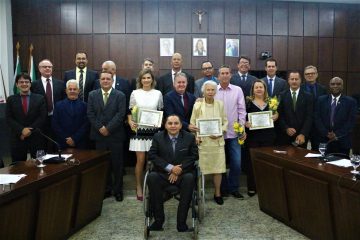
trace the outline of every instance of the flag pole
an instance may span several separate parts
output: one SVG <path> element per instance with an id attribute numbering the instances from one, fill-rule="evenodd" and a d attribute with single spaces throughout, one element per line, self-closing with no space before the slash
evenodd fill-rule
<path id="1" fill-rule="evenodd" d="M 30 44 L 29 49 L 29 58 L 28 69 L 28 73 L 31 77 L 32 66 L 31 61 L 32 63 L 31 59 L 32 61 L 32 53 L 33 49 L 34 49 L 32 44 Z"/>

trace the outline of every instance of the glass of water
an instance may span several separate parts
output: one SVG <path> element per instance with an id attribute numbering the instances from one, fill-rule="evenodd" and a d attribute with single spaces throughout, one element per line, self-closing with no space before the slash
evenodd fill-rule
<path id="1" fill-rule="evenodd" d="M 359 168 L 360 162 L 360 156 L 358 155 L 354 155 L 354 154 L 350 156 L 350 160 L 353 168 L 354 169 L 350 172 L 355 175 L 359 173 L 359 171 L 357 171 L 358 166 Z"/>
<path id="2" fill-rule="evenodd" d="M 319 149 L 318 149 L 320 153 L 322 158 L 324 158 L 325 156 L 327 145 L 326 143 L 320 143 L 319 145 Z M 319 162 L 319 165 L 322 165 L 322 163 L 323 162 Z M 322 161 L 324 159 L 320 160 Z"/>
<path id="3" fill-rule="evenodd" d="M 42 168 L 46 166 L 46 165 L 43 164 L 43 162 L 45 155 L 45 151 L 43 150 L 37 150 L 36 155 L 36 159 L 41 163 L 36 167 L 38 167 Z"/>

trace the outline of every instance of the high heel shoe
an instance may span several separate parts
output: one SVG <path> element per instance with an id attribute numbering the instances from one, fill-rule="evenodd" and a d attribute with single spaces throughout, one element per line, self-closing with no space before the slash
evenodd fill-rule
<path id="1" fill-rule="evenodd" d="M 143 196 L 139 196 L 137 193 L 137 189 L 136 191 L 136 197 L 138 201 L 143 201 Z"/>

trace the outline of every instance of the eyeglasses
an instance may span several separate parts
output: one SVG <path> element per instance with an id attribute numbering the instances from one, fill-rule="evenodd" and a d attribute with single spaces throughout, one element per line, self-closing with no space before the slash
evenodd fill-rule
<path id="1" fill-rule="evenodd" d="M 316 72 L 311 72 L 309 73 L 305 73 L 306 76 L 312 75 L 316 75 L 318 73 Z"/>
<path id="2" fill-rule="evenodd" d="M 52 68 L 54 66 L 39 66 L 42 68 Z"/>
<path id="3" fill-rule="evenodd" d="M 30 84 L 30 81 L 18 81 L 18 84 Z"/>
<path id="4" fill-rule="evenodd" d="M 214 68 L 212 67 L 206 67 L 204 68 L 201 69 L 205 71 L 208 70 L 212 70 Z"/>

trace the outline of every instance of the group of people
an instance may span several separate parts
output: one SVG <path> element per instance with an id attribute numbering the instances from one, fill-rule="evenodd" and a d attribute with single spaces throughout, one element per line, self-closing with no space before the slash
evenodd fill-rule
<path id="1" fill-rule="evenodd" d="M 57 79 L 52 76 L 53 66 L 50 60 L 46 59 L 39 62 L 40 79 L 34 81 L 27 73 L 22 73 L 16 77 L 16 84 L 21 93 L 8 97 L 5 117 L 11 130 L 11 157 L 14 162 L 26 160 L 28 151 L 33 159 L 38 149 L 51 149 L 39 132 L 43 132 L 49 136 L 54 137 L 63 149 L 70 147 L 111 150 L 110 168 L 106 187 L 105 198 L 113 195 L 117 201 L 123 201 L 123 165 L 127 150 L 136 152 L 136 194 L 139 201 L 143 200 L 142 178 L 146 157 L 153 162 L 155 171 L 149 176 L 149 190 L 159 197 L 152 198 L 152 203 L 155 207 L 155 220 L 151 230 L 160 230 L 164 221 L 162 191 L 168 184 L 176 184 L 182 188 L 178 214 L 178 231 L 187 231 L 186 218 L 191 198 L 191 193 L 194 180 L 192 174 L 193 164 L 198 158 L 202 174 L 213 174 L 214 194 L 214 201 L 221 206 L 224 202 L 222 198 L 231 195 L 239 199 L 245 199 L 239 190 L 241 168 L 246 172 L 248 192 L 250 197 L 256 194 L 256 186 L 250 157 L 249 149 L 255 147 L 291 144 L 305 148 L 310 139 L 312 150 L 317 150 L 318 143 L 328 143 L 328 152 L 338 152 L 349 154 L 351 146 L 351 133 L 355 123 L 357 105 L 354 99 L 343 94 L 343 80 L 337 76 L 331 79 L 329 85 L 329 94 L 324 86 L 317 82 L 318 72 L 316 66 L 307 66 L 304 71 L 304 83 L 300 71 L 289 71 L 287 81 L 277 76 L 277 63 L 275 59 L 266 59 L 265 64 L 266 77 L 259 79 L 249 74 L 251 62 L 247 56 L 240 56 L 237 65 L 238 71 L 232 75 L 230 66 L 225 65 L 219 66 L 217 77 L 210 61 L 203 62 L 201 66 L 203 77 L 195 81 L 194 77 L 182 70 L 183 59 L 180 53 L 172 54 L 170 72 L 156 79 L 153 70 L 153 62 L 150 58 L 145 59 L 138 77 L 130 82 L 116 75 L 116 64 L 111 61 L 103 62 L 101 74 L 87 68 L 87 56 L 85 52 L 78 52 L 75 56 L 76 68 L 65 72 L 63 81 Z M 275 128 L 250 130 L 251 124 L 246 113 L 270 111 L 269 99 L 276 97 L 279 101 L 278 110 L 271 113 Z M 132 113 L 133 108 L 164 111 L 164 129 L 139 125 Z M 197 119 L 221 118 L 222 135 L 198 137 Z M 246 133 L 239 135 L 233 127 L 237 124 L 245 127 Z M 239 145 L 245 140 L 244 146 Z"/>

